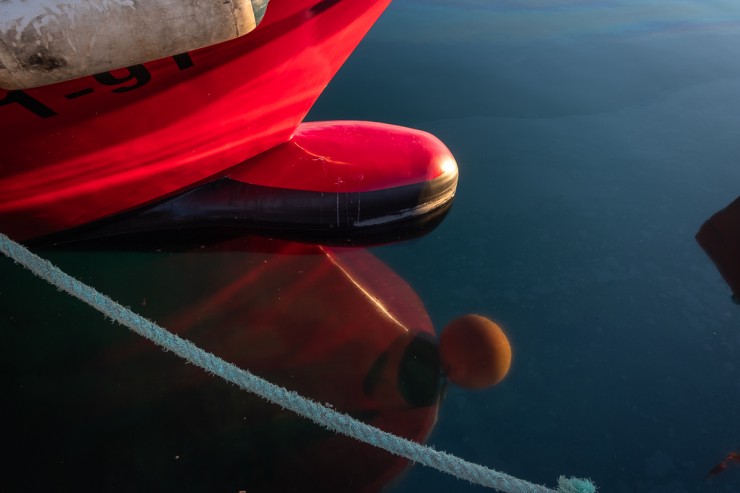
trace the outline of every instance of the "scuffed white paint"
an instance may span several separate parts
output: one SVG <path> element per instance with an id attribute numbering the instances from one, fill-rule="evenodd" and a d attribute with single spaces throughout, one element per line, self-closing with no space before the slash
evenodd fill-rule
<path id="1" fill-rule="evenodd" d="M 145 62 L 226 41 L 242 35 L 254 29 L 264 10 L 265 0 L 232 0 L 225 3 L 221 0 L 0 0 L 0 87 L 7 89 L 19 89 L 39 86 Z M 259 10 L 255 19 L 254 3 Z"/>

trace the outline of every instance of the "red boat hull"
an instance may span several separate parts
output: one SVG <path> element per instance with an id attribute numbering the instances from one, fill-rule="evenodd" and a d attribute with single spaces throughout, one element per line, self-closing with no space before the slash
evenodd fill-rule
<path id="1" fill-rule="evenodd" d="M 230 168 L 289 139 L 325 86 L 385 8 L 390 0 L 358 0 L 346 3 L 333 0 L 272 0 L 260 27 L 242 38 L 185 54 L 103 74 L 24 91 L 0 91 L 0 145 L 3 151 L 0 163 L 0 230 L 17 240 L 22 241 L 72 228 L 139 207 L 222 175 Z"/>

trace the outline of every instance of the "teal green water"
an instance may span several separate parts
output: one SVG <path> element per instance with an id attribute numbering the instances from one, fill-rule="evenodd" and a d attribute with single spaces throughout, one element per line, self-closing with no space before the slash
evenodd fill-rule
<path id="1" fill-rule="evenodd" d="M 477 311 L 497 320 L 507 331 L 515 353 L 508 379 L 491 390 L 475 392 L 449 388 L 430 442 L 437 448 L 535 482 L 553 485 L 559 474 L 591 477 L 603 492 L 724 493 L 740 491 L 740 464 L 706 480 L 706 473 L 730 451 L 740 449 L 740 306 L 731 303 L 729 289 L 693 237 L 702 223 L 740 194 L 740 5 L 730 1 L 561 1 L 405 0 L 393 4 L 335 78 L 308 117 L 312 120 L 361 118 L 429 130 L 445 142 L 459 161 L 460 181 L 454 207 L 444 223 L 425 238 L 372 250 L 413 286 L 439 329 L 457 315 Z M 50 364 L 56 346 L 69 354 L 94 350 L 95 344 L 125 338 L 125 333 L 0 259 L 0 329 L 17 332 L 19 319 L 45 329 L 47 350 L 20 358 L 3 348 L 3 372 L 17 371 L 7 361 Z M 392 493 L 483 490 L 417 466 L 389 486 Z M 56 254 L 56 259 L 90 282 L 94 267 L 108 264 L 115 273 L 147 263 L 149 257 L 132 254 L 89 262 L 79 254 Z M 130 303 L 143 309 L 144 293 L 160 287 L 133 283 L 108 288 L 128 293 Z M 31 330 L 14 339 L 28 348 L 37 336 Z M 86 327 L 101 328 L 100 340 L 90 340 Z M 24 304 L 24 297 L 41 299 L 42 307 Z M 156 489 L 167 492 L 169 483 L 163 479 Z M 31 451 L 43 442 L 23 445 Z"/>
<path id="2" fill-rule="evenodd" d="M 740 490 L 740 467 L 705 481 L 705 475 L 727 452 L 740 448 L 740 307 L 731 302 L 729 289 L 693 238 L 701 223 L 740 195 L 740 8 L 735 2 L 556 1 L 456 2 L 415 0 L 394 3 L 328 88 L 309 117 L 317 119 L 346 118 L 387 121 L 429 130 L 448 144 L 458 160 L 461 176 L 455 206 L 445 223 L 431 235 L 414 243 L 378 249 L 376 253 L 410 281 L 421 295 L 436 323 L 442 325 L 462 312 L 482 312 L 499 321 L 508 330 L 515 352 L 511 374 L 500 386 L 486 393 L 451 391 L 431 440 L 437 447 L 535 481 L 551 484 L 560 472 L 592 477 L 604 492 L 732 492 Z M 391 491 L 475 491 L 474 487 L 416 468 Z"/>

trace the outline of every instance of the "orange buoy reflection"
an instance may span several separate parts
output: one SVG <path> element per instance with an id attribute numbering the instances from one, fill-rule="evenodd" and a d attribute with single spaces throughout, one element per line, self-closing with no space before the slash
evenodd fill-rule
<path id="1" fill-rule="evenodd" d="M 440 338 L 440 355 L 444 371 L 451 382 L 463 387 L 473 389 L 479 389 L 491 386 L 500 382 L 507 374 L 511 364 L 512 354 L 511 347 L 506 336 L 499 326 L 483 316 L 471 314 L 460 317 L 452 321 L 443 331 Z"/>

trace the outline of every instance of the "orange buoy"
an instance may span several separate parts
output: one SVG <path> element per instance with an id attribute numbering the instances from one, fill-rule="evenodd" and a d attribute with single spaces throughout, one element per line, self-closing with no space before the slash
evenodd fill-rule
<path id="1" fill-rule="evenodd" d="M 508 372 L 511 363 L 512 353 L 508 339 L 500 327 L 490 320 L 479 315 L 470 314 L 459 317 L 446 326 L 441 335 L 439 345 L 440 355 L 442 366 L 450 381 L 464 388 L 479 389 L 494 385 L 502 380 Z"/>

